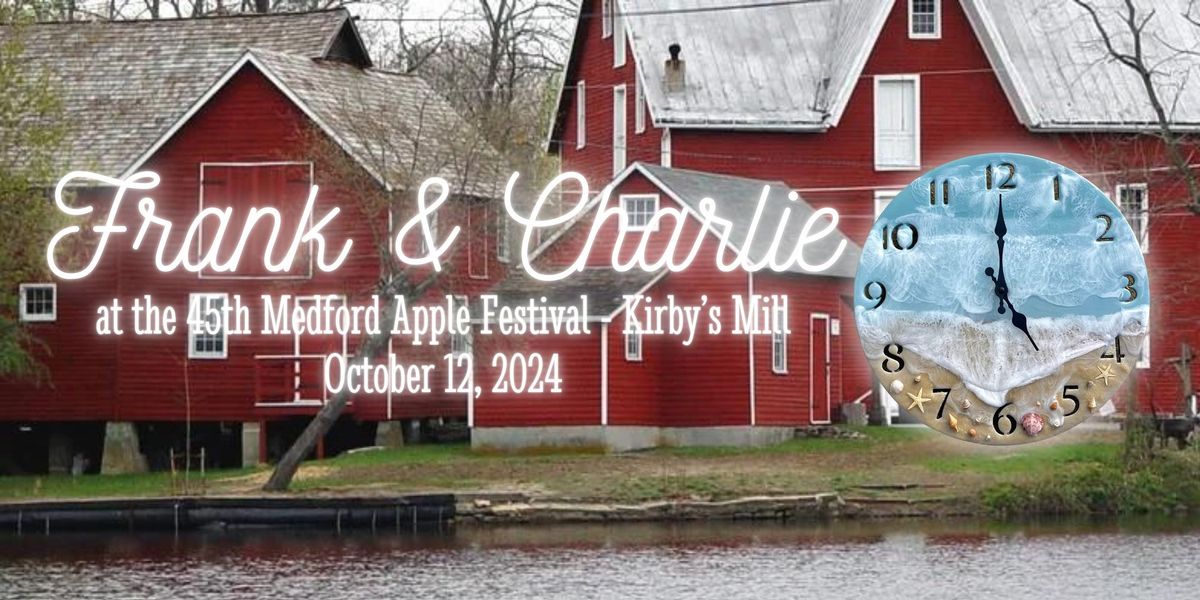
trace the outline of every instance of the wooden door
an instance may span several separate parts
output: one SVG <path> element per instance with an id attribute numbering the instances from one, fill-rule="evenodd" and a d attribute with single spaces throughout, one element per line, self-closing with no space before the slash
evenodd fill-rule
<path id="1" fill-rule="evenodd" d="M 830 334 L 830 316 L 814 312 L 810 318 L 810 352 L 809 356 L 810 396 L 810 421 L 815 424 L 831 423 L 831 392 L 830 377 L 831 373 Z"/>

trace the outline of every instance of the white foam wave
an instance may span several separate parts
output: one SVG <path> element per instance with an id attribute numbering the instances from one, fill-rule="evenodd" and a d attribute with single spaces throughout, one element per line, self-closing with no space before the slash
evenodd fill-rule
<path id="1" fill-rule="evenodd" d="M 1149 321 L 1147 307 L 1134 308 L 1112 314 L 1097 316 L 1078 315 L 1029 319 L 1028 327 L 1040 350 L 1035 351 L 1025 335 L 1006 320 L 980 322 L 961 314 L 935 311 L 923 312 L 868 310 L 858 307 L 857 323 L 866 354 L 874 361 L 882 359 L 885 346 L 895 343 L 934 362 L 958 376 L 969 389 L 987 404 L 996 407 L 1002 406 L 1009 391 L 1052 374 L 1067 362 L 1111 344 L 1119 334 L 1122 338 L 1122 349 L 1128 355 L 1137 356 Z"/>

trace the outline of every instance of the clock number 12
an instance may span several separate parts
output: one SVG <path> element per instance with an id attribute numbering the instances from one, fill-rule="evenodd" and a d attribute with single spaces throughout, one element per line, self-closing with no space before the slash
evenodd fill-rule
<path id="1" fill-rule="evenodd" d="M 998 165 L 998 170 L 1007 170 L 1007 174 L 1001 182 L 999 182 L 998 189 L 1004 190 L 1016 188 L 1016 184 L 1013 180 L 1016 174 L 1017 170 L 1014 164 L 1007 162 L 1003 162 Z M 996 175 L 992 166 L 988 165 L 985 172 L 986 189 L 991 190 L 994 186 Z"/>

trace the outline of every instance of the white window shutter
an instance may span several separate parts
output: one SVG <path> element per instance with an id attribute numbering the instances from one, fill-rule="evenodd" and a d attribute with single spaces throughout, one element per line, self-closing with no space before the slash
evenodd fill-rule
<path id="1" fill-rule="evenodd" d="M 627 122 L 626 114 L 627 110 L 627 94 L 626 85 L 622 84 L 613 88 L 613 175 L 618 174 L 626 168 Z"/>
<path id="2" fill-rule="evenodd" d="M 625 30 L 623 24 L 623 19 L 618 6 L 613 5 L 613 17 L 612 21 L 614 58 L 613 63 L 614 68 L 623 67 L 626 62 L 626 39 Z"/>
<path id="3" fill-rule="evenodd" d="M 875 90 L 875 128 L 876 168 L 881 170 L 896 169 L 914 169 L 920 167 L 919 137 L 920 133 L 919 102 L 919 85 L 915 76 L 891 78 L 877 78 Z"/>
<path id="4" fill-rule="evenodd" d="M 586 86 L 585 81 L 581 80 L 577 82 L 576 91 L 576 149 L 583 149 L 586 145 Z"/>
<path id="5" fill-rule="evenodd" d="M 665 167 L 672 167 L 672 153 L 671 130 L 665 127 L 662 131 L 662 135 L 660 143 L 660 164 Z"/>

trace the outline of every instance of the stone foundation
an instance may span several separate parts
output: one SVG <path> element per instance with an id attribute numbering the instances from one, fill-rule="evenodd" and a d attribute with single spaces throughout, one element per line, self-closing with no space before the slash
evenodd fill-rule
<path id="1" fill-rule="evenodd" d="M 547 426 L 543 427 L 476 427 L 471 431 L 472 448 L 514 450 L 541 447 L 599 447 L 611 452 L 619 452 L 666 446 L 760 446 L 773 444 L 792 439 L 796 428 L 783 426 L 660 427 L 648 426 Z"/>
<path id="2" fill-rule="evenodd" d="M 241 440 L 242 456 L 242 466 L 245 468 L 251 468 L 256 467 L 264 462 L 264 457 L 260 456 L 260 438 L 262 434 L 261 428 L 261 424 L 257 422 L 244 422 L 242 425 Z"/>
<path id="3" fill-rule="evenodd" d="M 106 422 L 101 469 L 101 474 L 115 474 L 144 473 L 149 470 L 145 456 L 141 453 L 139 439 L 135 425 L 130 422 Z"/>
<path id="4" fill-rule="evenodd" d="M 382 421 L 377 423 L 375 439 L 375 445 L 386 448 L 399 448 L 405 446 L 405 437 L 403 425 L 402 421 Z"/>

